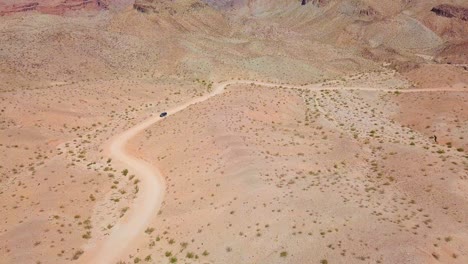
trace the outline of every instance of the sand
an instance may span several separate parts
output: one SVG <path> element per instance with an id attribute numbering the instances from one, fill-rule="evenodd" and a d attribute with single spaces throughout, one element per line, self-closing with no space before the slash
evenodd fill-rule
<path id="1" fill-rule="evenodd" d="M 440 16 L 429 11 L 438 1 L 411 4 L 345 1 L 314 1 L 302 8 L 292 2 L 252 1 L 247 7 L 243 1 L 226 1 L 216 9 L 193 0 L 153 2 L 147 12 L 138 11 L 127 1 L 120 1 L 110 10 L 81 10 L 53 16 L 36 11 L 0 16 L 0 197 L 0 263 L 417 263 L 468 263 L 467 193 L 468 73 L 459 49 L 466 40 L 464 22 Z"/>

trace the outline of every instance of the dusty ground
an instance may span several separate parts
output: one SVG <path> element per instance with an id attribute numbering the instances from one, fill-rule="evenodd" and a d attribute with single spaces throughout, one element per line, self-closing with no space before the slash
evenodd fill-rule
<path id="1" fill-rule="evenodd" d="M 395 120 L 403 119 L 401 112 L 408 108 L 401 101 L 422 98 L 429 100 L 450 97 L 451 103 L 466 104 L 466 93 L 433 93 L 397 94 L 385 92 L 342 92 L 336 91 L 318 92 L 243 86 L 231 86 L 226 93 L 203 104 L 196 105 L 150 129 L 133 143 L 135 151 L 161 168 L 167 182 L 167 190 L 163 206 L 151 226 L 156 230 L 145 237 L 131 256 L 135 258 L 169 259 L 175 257 L 181 262 L 220 263 L 319 263 L 322 259 L 334 263 L 348 262 L 381 263 L 393 262 L 414 263 L 442 261 L 446 263 L 462 263 L 466 261 L 466 202 L 466 155 L 461 145 L 448 147 L 444 141 L 437 145 L 426 135 Z M 430 122 L 433 127 L 441 126 L 443 116 L 458 117 L 466 123 L 466 108 L 454 113 L 434 113 Z M 466 125 L 455 131 L 456 124 L 446 124 L 453 129 L 450 138 L 462 138 L 466 132 Z M 412 102 L 413 107 L 423 112 L 425 106 L 418 107 Z M 191 137 L 184 136 L 190 130 Z"/>
<path id="2" fill-rule="evenodd" d="M 287 6 L 290 19 L 283 24 L 283 17 L 270 18 L 278 7 L 264 1 L 267 11 L 259 4 L 240 11 L 259 16 L 226 20 L 221 13 L 198 7 L 188 13 L 185 5 L 168 8 L 164 1 L 158 15 L 141 13 L 133 10 L 79 13 L 56 16 L 34 13 L 0 17 L 0 188 L 0 263 L 88 263 L 94 253 L 124 225 L 139 216 L 143 194 L 152 193 L 143 178 L 120 160 L 114 160 L 109 147 L 123 132 L 160 113 L 210 94 L 219 83 L 228 80 L 233 82 L 224 92 L 183 109 L 151 125 L 128 142 L 124 150 L 159 170 L 165 182 L 162 206 L 151 213 L 147 226 L 122 240 L 125 245 L 112 258 L 122 263 L 468 263 L 468 155 L 468 72 L 465 64 L 444 64 L 433 59 L 442 39 L 463 42 L 464 23 L 423 13 L 425 5 L 416 3 L 415 14 L 425 19 L 423 24 L 414 22 L 409 13 L 397 15 L 390 33 L 408 31 L 389 42 L 389 47 L 366 50 L 359 48 L 359 41 L 369 41 L 372 45 L 389 37 L 379 35 L 383 30 L 378 21 L 361 33 L 355 26 L 374 17 L 370 13 L 347 27 L 351 14 L 340 14 L 336 25 L 320 18 L 344 7 L 335 5 L 310 13 Z M 414 56 L 416 40 L 432 45 Z M 312 34 L 306 30 L 312 25 L 319 30 Z M 250 84 L 250 80 L 267 83 L 272 85 Z M 351 40 L 349 35 L 358 35 L 364 39 Z M 308 20 L 296 25 L 299 18 Z"/>
<path id="3" fill-rule="evenodd" d="M 112 226 L 133 199 L 134 185 L 130 179 L 123 176 L 103 153 L 106 141 L 115 134 L 142 120 L 151 113 L 186 100 L 206 90 L 205 86 L 173 80 L 156 82 L 129 81 L 91 82 L 25 91 L 4 92 L 1 96 L 2 104 L 1 157 L 9 162 L 2 163 L 1 193 L 4 198 L 2 209 L 2 263 L 23 262 L 44 260 L 58 262 L 72 258 L 75 252 L 79 250 L 83 243 L 95 236 L 97 232 L 106 232 L 103 228 Z M 97 224 L 88 221 L 93 216 L 98 219 L 104 219 L 102 225 L 93 227 Z M 171 102 L 165 99 L 171 96 Z"/>

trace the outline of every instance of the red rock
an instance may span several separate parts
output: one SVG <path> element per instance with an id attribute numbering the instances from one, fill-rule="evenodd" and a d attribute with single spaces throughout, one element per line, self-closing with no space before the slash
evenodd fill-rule
<path id="1" fill-rule="evenodd" d="M 466 21 L 468 21 L 468 8 L 466 8 L 459 6 L 455 6 L 446 4 L 442 4 L 437 6 L 433 8 L 432 9 L 431 11 L 440 16 L 451 18 L 457 18 Z"/>
<path id="2" fill-rule="evenodd" d="M 62 14 L 68 11 L 81 10 L 100 10 L 108 8 L 108 0 L 61 0 L 57 1 L 52 0 L 46 1 L 30 0 L 32 1 L 24 1 L 18 4 L 17 3 L 9 4 L 0 4 L 0 15 L 5 15 L 24 12 L 31 11 L 37 11 L 42 13 L 53 14 Z"/>

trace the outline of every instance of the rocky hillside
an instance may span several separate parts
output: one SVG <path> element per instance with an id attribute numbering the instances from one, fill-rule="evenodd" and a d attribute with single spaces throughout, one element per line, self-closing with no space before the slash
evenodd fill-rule
<path id="1" fill-rule="evenodd" d="M 118 9 L 129 5 L 129 4 L 135 2 L 132 0 L 4 0 L 0 2 L 0 16 L 16 14 L 17 13 L 22 13 L 32 11 L 36 11 L 41 13 L 58 15 L 62 15 L 67 12 L 71 11 L 84 10 L 88 11 L 103 10 L 114 8 Z"/>
<path id="2" fill-rule="evenodd" d="M 303 6 L 301 0 L 278 1 L 266 0 L 202 0 L 220 11 L 231 13 L 231 17 L 239 17 L 245 31 L 252 32 L 259 36 L 271 37 L 286 32 L 294 31 L 312 41 L 318 41 L 334 45 L 347 46 L 355 44 L 366 48 L 375 53 L 396 53 L 403 56 L 424 55 L 439 57 L 443 53 L 445 58 L 455 58 L 457 54 L 446 54 L 452 52 L 457 52 L 468 43 L 468 2 L 464 0 L 401 0 L 389 1 L 367 0 L 306 0 Z M 457 57 L 457 62 L 467 62 L 466 57 Z"/>
<path id="3" fill-rule="evenodd" d="M 358 69 L 372 70 L 387 64 L 400 71 L 409 70 L 424 62 L 455 63 L 468 63 L 468 22 L 465 15 L 468 8 L 467 0 L 400 0 L 390 1 L 368 0 L 307 0 L 304 6 L 300 0 L 82 0 L 0 0 L 0 12 L 2 16 L 0 40 L 5 43 L 15 42 L 10 46 L 0 51 L 0 69 L 15 69 L 15 74 L 8 74 L 17 83 L 19 74 L 24 74 L 25 79 L 47 79 L 49 75 L 59 76 L 66 82 L 72 77 L 86 79 L 99 74 L 136 75 L 144 71 L 153 76 L 176 72 L 181 76 L 203 77 L 233 73 L 246 78 L 263 78 L 267 76 L 274 76 L 279 79 L 292 78 L 306 82 L 353 73 Z M 121 12 L 106 12 L 99 16 L 87 16 L 73 21 L 59 15 L 75 10 L 106 11 L 117 6 L 132 7 Z M 47 19 L 33 15 L 39 12 L 53 15 Z M 53 54 L 61 54 L 52 58 L 42 50 L 53 49 Z M 75 63 L 66 64 L 74 60 L 81 62 L 78 75 Z M 26 35 L 23 28 L 32 28 Z M 32 69 L 27 75 L 25 68 Z M 158 75 L 153 69 L 158 66 Z M 19 30 L 14 33 L 15 24 Z"/>
<path id="4" fill-rule="evenodd" d="M 95 10 L 106 9 L 108 5 L 108 0 L 63 0 L 55 1 L 57 0 L 39 1 L 7 1 L 6 3 L 2 2 L 0 5 L 0 15 L 4 15 L 23 12 L 32 11 L 37 11 L 42 13 L 55 14 L 62 14 L 67 11 L 78 10 Z"/>
<path id="5" fill-rule="evenodd" d="M 465 8 L 460 6 L 456 6 L 444 4 L 434 7 L 431 11 L 437 14 L 438 15 L 449 18 L 455 18 L 460 19 L 466 21 L 468 21 L 468 8 Z"/>

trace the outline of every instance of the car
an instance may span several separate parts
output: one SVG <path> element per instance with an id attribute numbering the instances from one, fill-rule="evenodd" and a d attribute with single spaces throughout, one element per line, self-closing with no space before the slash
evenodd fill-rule
<path id="1" fill-rule="evenodd" d="M 167 112 L 162 112 L 160 115 L 160 117 L 166 117 L 167 116 Z"/>

